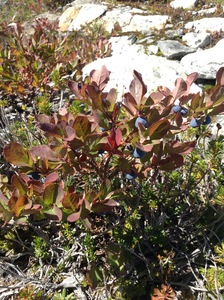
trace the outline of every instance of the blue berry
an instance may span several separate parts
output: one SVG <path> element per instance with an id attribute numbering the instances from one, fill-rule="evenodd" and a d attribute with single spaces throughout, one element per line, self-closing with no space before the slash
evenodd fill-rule
<path id="1" fill-rule="evenodd" d="M 135 148 L 134 153 L 133 151 L 133 156 L 136 158 L 141 158 L 145 156 L 146 154 L 146 152 L 138 148 Z"/>
<path id="2" fill-rule="evenodd" d="M 190 121 L 190 126 L 194 128 L 201 126 L 200 125 L 200 124 L 199 120 L 198 120 L 194 118 Z"/>
<path id="3" fill-rule="evenodd" d="M 186 108 L 182 108 L 180 112 L 182 116 L 186 115 L 188 113 L 188 109 Z"/>
<path id="4" fill-rule="evenodd" d="M 132 169 L 131 173 L 126 174 L 126 179 L 130 180 L 134 180 L 136 177 L 136 175 L 134 171 Z"/>
<path id="5" fill-rule="evenodd" d="M 144 117 L 141 116 L 137 118 L 135 122 L 135 127 L 138 128 L 138 124 L 142 124 L 145 128 L 148 128 L 149 127 L 149 123 L 148 122 Z"/>
<path id="6" fill-rule="evenodd" d="M 182 108 L 180 105 L 174 105 L 173 108 L 173 112 L 176 113 L 181 112 Z"/>
<path id="7" fill-rule="evenodd" d="M 211 117 L 207 115 L 205 121 L 201 124 L 206 125 L 207 125 L 211 123 Z"/>

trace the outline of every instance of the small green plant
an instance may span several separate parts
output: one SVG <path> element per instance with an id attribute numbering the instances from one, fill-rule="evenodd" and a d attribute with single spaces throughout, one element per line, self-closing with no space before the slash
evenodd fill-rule
<path id="1" fill-rule="evenodd" d="M 33 239 L 33 243 L 32 245 L 34 250 L 34 254 L 36 258 L 46 259 L 50 257 L 49 248 L 46 242 L 43 238 L 38 236 L 34 236 Z"/>

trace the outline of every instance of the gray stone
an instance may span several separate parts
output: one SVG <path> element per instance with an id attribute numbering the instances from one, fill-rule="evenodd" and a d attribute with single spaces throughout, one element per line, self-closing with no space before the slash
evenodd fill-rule
<path id="1" fill-rule="evenodd" d="M 183 29 L 179 29 L 173 30 L 170 29 L 165 32 L 165 33 L 167 37 L 171 39 L 179 37 L 182 37 L 183 35 Z"/>
<path id="2" fill-rule="evenodd" d="M 197 33 L 191 32 L 187 33 L 182 37 L 183 43 L 184 41 L 187 45 L 188 46 L 194 48 L 201 48 L 205 47 L 209 45 L 211 41 L 211 34 L 206 32 Z"/>
<path id="3" fill-rule="evenodd" d="M 224 44 L 224 39 L 222 39 L 213 47 L 209 49 L 204 50 L 200 50 L 194 53 L 186 55 L 186 56 L 181 59 L 181 63 L 186 71 L 187 73 L 198 72 L 199 76 L 199 78 L 210 79 L 214 79 L 216 78 L 216 74 L 220 67 L 224 66 L 224 58 L 223 54 Z"/>
<path id="4" fill-rule="evenodd" d="M 194 50 L 191 48 L 184 45 L 177 41 L 173 40 L 166 40 L 164 41 L 160 41 L 158 42 L 158 46 L 163 54 L 163 55 L 169 59 L 179 59 L 188 54 L 193 52 Z"/>

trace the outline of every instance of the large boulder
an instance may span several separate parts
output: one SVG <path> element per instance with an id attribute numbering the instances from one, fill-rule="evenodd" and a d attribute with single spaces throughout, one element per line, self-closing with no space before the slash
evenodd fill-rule
<path id="1" fill-rule="evenodd" d="M 60 17 L 59 20 L 59 30 L 62 31 L 71 31 L 80 29 L 82 25 L 85 25 L 90 23 L 102 15 L 106 10 L 107 12 L 107 6 L 105 5 L 87 4 L 83 4 L 85 5 L 75 5 L 67 8 Z"/>
<path id="2" fill-rule="evenodd" d="M 224 66 L 224 58 L 223 54 L 224 46 L 224 39 L 221 39 L 215 46 L 209 49 L 203 50 L 198 50 L 197 52 L 189 54 L 185 56 L 181 59 L 181 63 L 186 73 L 198 72 L 199 76 L 199 78 L 210 79 L 215 79 L 216 77 L 216 73 L 220 67 Z"/>
<path id="3" fill-rule="evenodd" d="M 194 49 L 191 48 L 180 43 L 180 42 L 173 40 L 163 40 L 165 41 L 160 41 L 158 42 L 158 46 L 163 54 L 163 55 L 169 59 L 179 59 L 188 54 L 194 52 Z"/>
<path id="4" fill-rule="evenodd" d="M 178 77 L 185 77 L 184 69 L 178 61 L 174 61 L 168 60 L 164 57 L 157 56 L 153 55 L 147 55 L 141 52 L 141 55 L 137 52 L 130 51 L 126 53 L 117 54 L 117 55 L 101 59 L 98 59 L 84 67 L 83 72 L 84 77 L 88 76 L 90 72 L 94 69 L 98 69 L 104 64 L 110 72 L 110 80 L 107 86 L 107 91 L 112 88 L 116 88 L 118 92 L 120 101 L 123 93 L 129 91 L 129 86 L 133 78 L 133 70 L 135 70 L 142 74 L 143 80 L 148 88 L 148 92 L 152 92 L 157 86 L 163 86 L 168 88 L 173 89 L 175 81 Z M 199 91 L 199 88 L 195 85 L 193 85 L 194 91 Z"/>
<path id="5" fill-rule="evenodd" d="M 215 17 L 211 18 L 202 18 L 202 19 L 186 23 L 184 27 L 186 29 L 197 33 L 202 32 L 215 32 L 224 31 L 224 18 L 220 17 Z"/>

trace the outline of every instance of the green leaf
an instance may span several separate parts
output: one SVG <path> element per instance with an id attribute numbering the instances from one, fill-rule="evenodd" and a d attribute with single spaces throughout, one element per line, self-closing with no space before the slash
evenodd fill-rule
<path id="1" fill-rule="evenodd" d="M 86 116 L 78 116 L 75 120 L 74 125 L 74 129 L 77 136 L 83 140 L 84 140 L 87 135 L 91 133 L 91 124 L 89 120 Z"/>
<path id="2" fill-rule="evenodd" d="M 62 219 L 62 213 L 61 209 L 60 209 L 55 205 L 54 204 L 53 208 L 46 210 L 44 210 L 44 214 L 46 215 L 48 219 L 59 221 L 63 220 Z"/>
<path id="3" fill-rule="evenodd" d="M 124 251 L 124 250 L 122 247 L 122 246 L 111 243 L 109 243 L 105 251 L 106 253 L 106 260 L 109 264 L 110 265 L 114 268 L 119 270 L 121 272 L 125 265 L 126 257 Z"/>
<path id="4" fill-rule="evenodd" d="M 44 191 L 43 196 L 44 205 L 49 206 L 53 204 L 57 204 L 61 203 L 62 200 L 64 196 L 64 193 L 62 189 L 59 185 L 60 184 L 52 183 L 46 187 Z"/>
<path id="5" fill-rule="evenodd" d="M 28 186 L 26 184 L 20 177 L 15 174 L 14 174 L 11 179 L 12 186 L 19 191 L 19 195 L 22 196 L 26 195 L 28 190 Z"/>
<path id="6" fill-rule="evenodd" d="M 12 142 L 8 144 L 3 148 L 3 153 L 7 162 L 8 162 L 17 166 L 28 166 L 32 167 L 33 165 L 33 160 L 30 151 L 24 149 L 19 143 L 15 142 Z"/>
<path id="7" fill-rule="evenodd" d="M 78 194 L 74 193 L 67 193 L 64 197 L 62 201 L 62 203 L 63 207 L 67 209 L 71 209 L 73 211 L 76 209 L 79 203 L 80 197 Z"/>
<path id="8" fill-rule="evenodd" d="M 95 262 L 91 262 L 88 267 L 86 275 L 87 280 L 91 286 L 92 288 L 96 288 L 100 282 L 103 282 L 103 274 L 100 268 L 100 267 L 97 266 Z"/>

